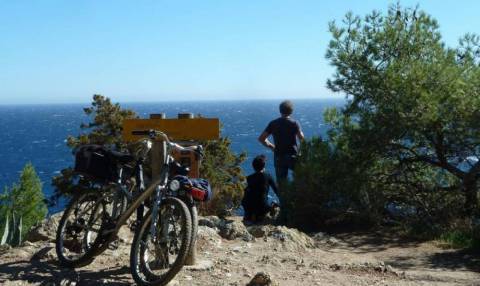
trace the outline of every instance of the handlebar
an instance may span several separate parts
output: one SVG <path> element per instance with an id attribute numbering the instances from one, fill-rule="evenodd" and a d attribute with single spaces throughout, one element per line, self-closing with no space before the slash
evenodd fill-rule
<path id="1" fill-rule="evenodd" d="M 176 149 L 180 151 L 186 151 L 197 152 L 202 158 L 203 156 L 203 147 L 200 145 L 196 145 L 185 147 L 180 145 L 176 143 L 171 142 L 168 137 L 164 132 L 156 130 L 150 129 L 152 130 L 135 130 L 131 132 L 132 135 L 141 136 L 147 136 L 152 140 L 160 137 L 162 139 L 171 147 Z"/>

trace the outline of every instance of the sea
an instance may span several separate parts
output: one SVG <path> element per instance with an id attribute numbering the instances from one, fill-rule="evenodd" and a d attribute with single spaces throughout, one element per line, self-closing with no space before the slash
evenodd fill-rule
<path id="1" fill-rule="evenodd" d="M 43 184 L 43 191 L 46 198 L 50 197 L 54 191 L 51 183 L 52 177 L 59 174 L 62 169 L 73 165 L 73 156 L 70 149 L 66 145 L 66 139 L 68 135 L 77 135 L 83 132 L 80 128 L 80 124 L 90 122 L 91 118 L 84 114 L 83 110 L 88 104 L 46 104 L 44 105 L 0 105 L 0 189 L 10 186 L 17 181 L 22 169 L 26 163 L 31 162 L 34 166 Z M 245 151 L 249 156 L 242 166 L 246 174 L 252 173 L 251 161 L 256 155 L 263 154 L 267 156 L 267 170 L 274 176 L 273 161 L 273 154 L 257 141 L 258 136 L 265 128 L 269 122 L 279 116 L 278 108 L 279 100 L 238 100 L 236 101 L 206 101 L 139 103 L 123 103 L 121 107 L 133 109 L 142 118 L 148 118 L 151 113 L 166 113 L 167 118 L 176 118 L 179 113 L 189 113 L 200 114 L 205 117 L 212 117 L 219 118 L 222 125 L 221 134 L 231 139 L 233 152 L 239 153 Z M 342 99 L 317 99 L 313 100 L 294 100 L 295 109 L 293 117 L 300 122 L 303 132 L 307 138 L 314 136 L 325 136 L 329 126 L 323 122 L 323 113 L 328 108 L 339 108 L 346 102 Z M 64 208 L 63 202 L 49 208 L 51 214 Z"/>

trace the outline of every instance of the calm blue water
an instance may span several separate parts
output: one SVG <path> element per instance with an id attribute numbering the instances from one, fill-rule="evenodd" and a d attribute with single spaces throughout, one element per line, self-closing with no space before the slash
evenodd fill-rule
<path id="1" fill-rule="evenodd" d="M 82 122 L 89 122 L 89 118 L 83 113 L 83 108 L 87 105 L 34 105 L 0 106 L 0 187 L 10 185 L 17 180 L 24 165 L 28 162 L 32 162 L 44 184 L 44 192 L 47 197 L 52 194 L 51 177 L 58 174 L 60 170 L 73 164 L 73 157 L 70 151 L 66 146 L 65 139 L 69 134 L 76 135 L 81 131 L 79 127 Z M 169 118 L 176 117 L 178 113 L 189 112 L 209 117 L 219 117 L 223 125 L 222 134 L 231 138 L 234 152 L 247 151 L 249 158 L 243 165 L 246 174 L 251 173 L 250 162 L 254 156 L 263 153 L 269 158 L 267 168 L 273 174 L 272 153 L 258 143 L 257 138 L 269 122 L 278 116 L 278 100 L 273 101 L 237 101 L 205 102 L 183 102 L 122 104 L 123 107 L 133 108 L 142 118 L 148 118 L 150 113 L 156 113 L 165 112 Z M 324 135 L 328 127 L 323 122 L 323 112 L 326 108 L 344 105 L 344 100 L 325 99 L 321 100 L 296 100 L 294 116 L 301 124 L 306 137 Z M 49 210 L 53 212 L 62 207 L 58 206 Z"/>

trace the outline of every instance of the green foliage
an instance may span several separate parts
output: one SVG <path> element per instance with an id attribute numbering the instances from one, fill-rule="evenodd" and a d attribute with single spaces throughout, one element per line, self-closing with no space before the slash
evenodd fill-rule
<path id="1" fill-rule="evenodd" d="M 342 23 L 330 23 L 331 40 L 326 56 L 337 71 L 327 83 L 330 90 L 346 94 L 348 101 L 342 110 L 331 110 L 326 113 L 327 121 L 333 126 L 330 135 L 332 143 L 347 150 L 359 162 L 351 161 L 355 165 L 368 163 L 366 180 L 387 202 L 404 203 L 415 208 L 423 217 L 440 221 L 442 209 L 453 211 L 452 217 L 458 216 L 458 199 L 463 200 L 463 215 L 473 216 L 478 210 L 478 192 L 476 187 L 480 168 L 480 161 L 472 163 L 469 169 L 462 168 L 470 158 L 480 156 L 480 55 L 479 36 L 467 35 L 462 38 L 458 47 L 448 49 L 442 41 L 436 20 L 423 11 L 394 5 L 385 14 L 375 11 L 362 18 L 348 13 Z"/>
<path id="2" fill-rule="evenodd" d="M 14 185 L 10 188 L 6 188 L 0 198 L 0 219 L 3 231 L 2 242 L 15 246 L 20 244 L 26 233 L 36 224 L 45 218 L 47 210 L 42 190 L 42 184 L 32 165 L 29 162 L 24 168 L 21 174 L 19 183 Z"/>
<path id="3" fill-rule="evenodd" d="M 5 219 L 5 223 L 3 227 L 3 233 L 2 237 L 0 241 L 0 245 L 4 245 L 8 243 L 6 242 L 9 241 L 10 231 L 10 224 L 9 213 L 7 213 Z"/>
<path id="4" fill-rule="evenodd" d="M 80 124 L 81 129 L 87 131 L 76 137 L 70 135 L 67 139 L 67 144 L 70 148 L 74 148 L 80 145 L 90 144 L 107 145 L 112 145 L 119 149 L 125 148 L 126 146 L 122 139 L 122 124 L 125 119 L 130 119 L 137 118 L 136 114 L 133 110 L 127 109 L 122 109 L 118 102 L 113 104 L 109 98 L 101 95 L 94 95 L 93 100 L 90 107 L 84 108 L 84 113 L 91 118 L 92 122 Z"/>
<path id="5" fill-rule="evenodd" d="M 213 214 L 224 212 L 224 210 L 239 205 L 242 187 L 240 183 L 243 179 L 243 175 L 240 166 L 241 162 L 245 159 L 245 154 L 235 155 L 230 148 L 230 140 L 224 137 L 217 141 L 200 142 L 205 146 L 205 160 L 202 164 L 201 171 L 202 176 L 211 182 L 214 192 L 214 198 L 212 202 L 201 207 L 202 213 Z M 111 145 L 120 150 L 129 148 L 122 139 L 122 124 L 125 119 L 137 118 L 136 114 L 133 110 L 127 109 L 122 109 L 118 103 L 113 104 L 109 98 L 99 95 L 94 95 L 91 107 L 84 108 L 84 112 L 91 120 L 91 122 L 82 124 L 81 127 L 85 132 L 75 137 L 70 135 L 67 140 L 67 145 L 73 149 L 84 144 L 90 144 Z M 62 170 L 60 175 L 53 178 L 52 184 L 54 185 L 56 190 L 54 195 L 51 199 L 51 203 L 55 203 L 59 196 L 75 193 L 89 187 L 89 182 L 84 180 L 79 182 L 74 182 L 73 172 L 71 168 L 67 168 Z M 147 177 L 150 168 L 148 160 L 144 169 Z"/>
<path id="6" fill-rule="evenodd" d="M 374 216 L 377 210 L 375 202 L 378 198 L 369 194 L 370 188 L 366 188 L 367 184 L 366 177 L 366 170 L 357 164 L 352 164 L 353 158 L 346 152 L 340 148 L 335 148 L 318 138 L 312 138 L 311 140 L 307 140 L 302 144 L 297 162 L 295 166 L 295 174 L 294 179 L 285 190 L 282 197 L 282 211 L 287 219 L 286 223 L 306 231 L 312 231 L 340 223 L 355 223 L 351 220 L 368 222 L 372 220 L 367 216 Z"/>
<path id="7" fill-rule="evenodd" d="M 22 218 L 21 216 L 18 220 L 15 216 L 15 214 L 12 210 L 11 215 L 12 213 L 11 219 L 10 217 L 10 213 L 8 212 L 7 212 L 5 220 L 4 228 L 4 232 L 1 239 L 0 244 L 1 245 L 19 246 L 21 244 L 22 240 L 22 231 L 23 225 Z"/>
<path id="8" fill-rule="evenodd" d="M 83 131 L 79 136 L 68 136 L 67 141 L 67 146 L 73 150 L 79 146 L 87 144 L 94 144 L 111 146 L 120 150 L 126 148 L 125 144 L 122 140 L 122 124 L 124 119 L 132 119 L 137 117 L 134 111 L 127 109 L 122 109 L 118 103 L 112 103 L 110 99 L 101 95 L 95 94 L 93 98 L 91 106 L 83 109 L 86 116 L 92 120 L 90 122 L 81 124 L 80 127 Z M 55 204 L 60 196 L 65 195 L 69 195 L 90 187 L 90 182 L 84 180 L 74 183 L 74 176 L 72 168 L 66 168 L 61 171 L 60 175 L 53 177 L 52 184 L 55 188 L 55 193 L 50 199 L 50 204 Z"/>
<path id="9" fill-rule="evenodd" d="M 394 5 L 385 13 L 375 11 L 363 17 L 347 14 L 341 23 L 330 22 L 331 39 L 326 56 L 336 71 L 327 84 L 331 90 L 346 95 L 347 103 L 342 109 L 328 109 L 324 114 L 325 120 L 330 126 L 327 143 L 315 139 L 304 144 L 296 167 L 294 180 L 288 190 L 287 208 L 289 223 L 308 230 L 317 229 L 333 222 L 345 222 L 353 218 L 365 222 L 383 222 L 398 223 L 411 230 L 418 230 L 432 237 L 446 231 L 461 216 L 473 217 L 478 210 L 477 185 L 480 162 L 470 160 L 471 168 L 464 168 L 468 159 L 480 156 L 480 56 L 479 36 L 465 35 L 457 48 L 449 48 L 442 42 L 437 22 L 423 11 Z"/>
<path id="10" fill-rule="evenodd" d="M 237 155 L 232 152 L 230 147 L 231 143 L 228 138 L 224 137 L 217 141 L 202 142 L 206 155 L 202 163 L 200 171 L 201 177 L 207 178 L 211 184 L 214 195 L 210 202 L 201 205 L 200 209 L 201 215 L 222 215 L 230 210 L 235 209 L 239 206 L 243 195 L 243 186 L 244 176 L 241 167 L 241 163 L 246 159 L 246 153 L 242 153 Z"/>
<path id="11" fill-rule="evenodd" d="M 443 231 L 438 237 L 438 241 L 444 246 L 450 248 L 458 248 L 476 249 L 476 250 L 480 249 L 480 226 L 478 225 L 475 226 L 470 223 L 464 221 L 460 224 L 456 223 L 455 228 L 451 228 Z"/>

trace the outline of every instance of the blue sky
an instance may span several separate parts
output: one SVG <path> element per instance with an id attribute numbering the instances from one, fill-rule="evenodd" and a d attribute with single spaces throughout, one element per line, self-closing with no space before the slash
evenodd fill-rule
<path id="1" fill-rule="evenodd" d="M 133 1 L 32 1 L 0 0 L 0 104 L 35 103 L 58 103 L 89 102 L 93 93 L 103 94 L 121 102 L 180 100 L 212 100 L 290 98 L 318 98 L 334 96 L 324 85 L 333 71 L 324 57 L 329 38 L 328 21 L 340 20 L 347 11 L 362 15 L 374 9 L 385 11 L 392 1 L 354 1 L 251 0 Z M 444 39 L 448 45 L 456 45 L 458 37 L 467 32 L 476 32 L 480 24 L 480 1 L 432 1 L 402 1 L 402 5 L 413 6 L 418 5 L 439 20 Z"/>

